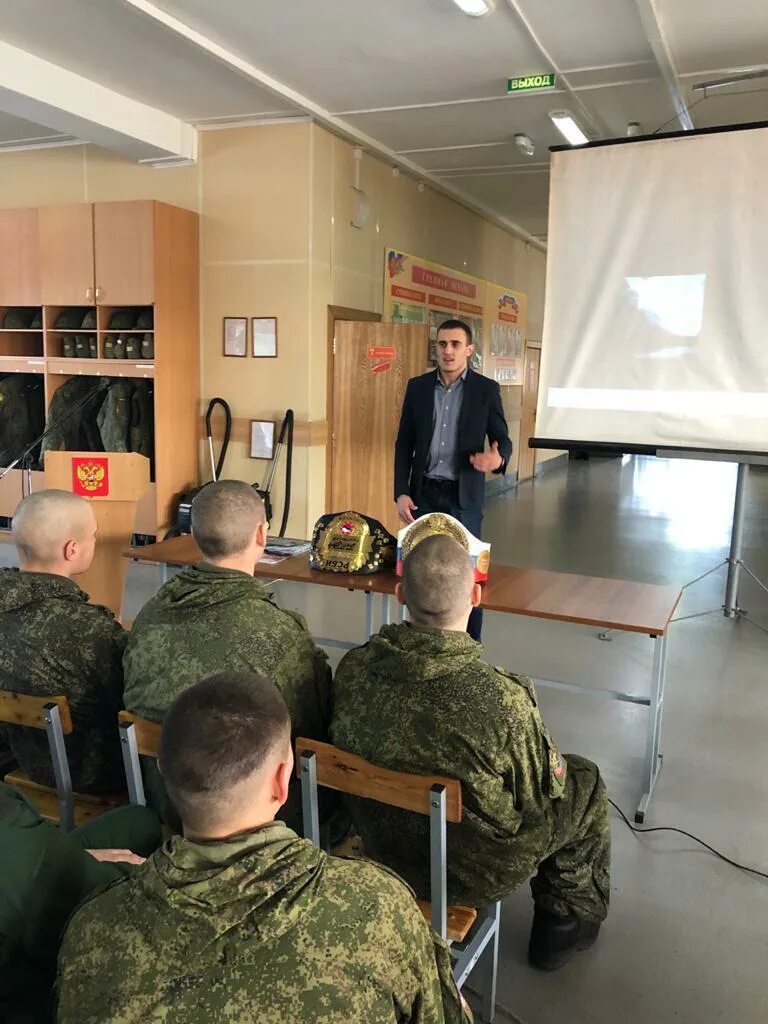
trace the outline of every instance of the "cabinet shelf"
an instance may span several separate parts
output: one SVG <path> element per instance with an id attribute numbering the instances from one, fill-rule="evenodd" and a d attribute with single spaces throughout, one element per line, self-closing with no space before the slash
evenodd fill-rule
<path id="1" fill-rule="evenodd" d="M 42 328 L 29 329 L 0 328 L 0 334 L 39 334 L 43 333 Z"/>
<path id="2" fill-rule="evenodd" d="M 155 364 L 149 361 L 145 362 L 130 360 L 50 357 L 46 360 L 48 373 L 68 376 L 83 375 L 117 377 L 154 377 L 155 371 Z"/>
<path id="3" fill-rule="evenodd" d="M 44 374 L 46 366 L 46 360 L 42 357 L 15 356 L 9 355 L 0 355 L 0 372 L 15 372 Z"/>
<path id="4" fill-rule="evenodd" d="M 116 335 L 127 334 L 154 334 L 154 329 L 132 328 L 130 329 L 117 330 L 111 329 L 103 329 L 98 332 L 102 334 L 112 334 Z"/>

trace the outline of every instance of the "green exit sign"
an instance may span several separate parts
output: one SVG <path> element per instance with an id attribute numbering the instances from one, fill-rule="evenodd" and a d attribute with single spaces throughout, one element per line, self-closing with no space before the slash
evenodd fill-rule
<path id="1" fill-rule="evenodd" d="M 555 73 L 545 73 L 540 74 L 521 76 L 509 79 L 507 83 L 507 89 L 508 93 L 554 88 L 556 83 L 556 77 Z"/>

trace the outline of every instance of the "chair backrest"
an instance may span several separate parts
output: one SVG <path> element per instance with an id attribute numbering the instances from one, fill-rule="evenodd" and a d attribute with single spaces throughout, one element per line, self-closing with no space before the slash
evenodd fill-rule
<path id="1" fill-rule="evenodd" d="M 157 758 L 161 727 L 158 723 L 151 722 L 127 711 L 119 711 L 118 716 L 118 726 L 130 804 L 146 805 L 146 801 L 139 759 L 139 755 Z"/>
<path id="2" fill-rule="evenodd" d="M 70 708 L 67 698 L 63 695 L 39 697 L 8 691 L 0 691 L 0 722 L 8 724 L 46 730 L 54 775 L 59 806 L 59 825 L 65 831 L 70 831 L 74 826 L 74 798 L 64 736 L 72 733 L 73 729 Z"/>
<path id="3" fill-rule="evenodd" d="M 461 787 L 459 781 L 448 777 L 416 775 L 385 769 L 329 744 L 300 737 L 295 742 L 297 775 L 301 778 L 304 828 L 305 836 L 320 846 L 320 833 L 317 791 L 318 784 L 349 794 L 429 816 L 430 820 L 430 862 L 431 918 L 433 928 L 445 938 L 447 931 L 447 856 L 446 821 L 457 823 L 462 819 Z"/>

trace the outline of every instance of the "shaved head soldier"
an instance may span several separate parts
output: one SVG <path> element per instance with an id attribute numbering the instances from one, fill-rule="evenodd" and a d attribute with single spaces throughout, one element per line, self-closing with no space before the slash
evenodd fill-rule
<path id="1" fill-rule="evenodd" d="M 421 541 L 406 558 L 397 596 L 407 605 L 412 622 L 386 626 L 364 646 L 348 653 L 340 663 L 334 683 L 333 743 L 387 769 L 453 777 L 462 782 L 463 822 L 448 825 L 448 897 L 451 902 L 479 906 L 500 899 L 521 885 L 531 874 L 535 911 L 529 947 L 530 964 L 548 971 L 561 966 L 573 952 L 591 945 L 608 910 L 610 846 L 606 791 L 597 766 L 577 755 L 562 756 L 544 725 L 531 681 L 485 664 L 481 648 L 464 633 L 470 610 L 481 600 L 467 552 L 452 538 L 434 535 Z M 428 825 L 420 815 L 357 800 L 352 814 L 368 853 L 403 875 L 421 897 L 428 895 Z"/>
<path id="2" fill-rule="evenodd" d="M 108 609 L 88 603 L 88 597 L 73 579 L 91 567 L 96 540 L 96 522 L 89 502 L 67 491 L 51 489 L 32 494 L 21 501 L 13 517 L 13 534 L 21 569 L 0 569 L 0 689 L 36 696 L 64 695 L 69 699 L 74 730 L 65 740 L 74 790 L 94 793 L 118 790 L 125 784 L 115 718 L 122 705 L 122 659 L 126 634 Z M 42 731 L 6 725 L 2 731 L 22 769 L 38 784 L 55 785 L 46 736 Z"/>
<path id="3" fill-rule="evenodd" d="M 296 734 L 323 740 L 327 735 L 330 694 L 330 673 L 326 656 L 314 643 L 300 614 L 280 609 L 253 573 L 266 545 L 268 526 L 261 497 L 245 482 L 224 479 L 203 487 L 192 503 L 192 530 L 203 560 L 172 577 L 141 610 L 134 623 L 124 657 L 126 708 L 154 722 L 161 722 L 174 699 L 187 688 L 212 673 L 226 669 L 263 672 L 273 679 L 288 705 Z M 148 763 L 143 768 L 151 802 L 167 818 L 174 819 L 153 766 Z M 292 826 L 299 827 L 300 796 L 296 779 L 287 807 L 281 813 Z"/>
<path id="4" fill-rule="evenodd" d="M 470 1024 L 452 978 L 447 946 L 430 931 L 406 885 L 386 869 L 363 860 L 332 858 L 273 818 L 287 796 L 293 765 L 289 712 L 276 686 L 254 673 L 225 672 L 186 688 L 165 715 L 159 750 L 160 767 L 183 822 L 184 837 L 174 837 L 131 876 L 86 902 L 70 921 L 59 958 L 59 1024 L 114 1021 L 123 1024 L 207 1024 L 211 1021 L 257 1021 L 261 1024 L 350 1024 Z"/>

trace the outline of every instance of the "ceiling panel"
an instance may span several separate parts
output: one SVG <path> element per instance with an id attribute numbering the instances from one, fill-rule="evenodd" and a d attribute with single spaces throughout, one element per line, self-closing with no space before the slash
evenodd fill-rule
<path id="1" fill-rule="evenodd" d="M 504 95 L 508 76 L 542 70 L 539 54 L 503 0 L 491 14 L 475 19 L 466 16 L 449 0 L 358 0 L 273 0 L 256 4 L 251 0 L 155 0 L 158 6 L 334 112 L 346 110 L 487 96 Z"/>
<path id="2" fill-rule="evenodd" d="M 689 105 L 696 104 L 691 114 L 696 126 L 700 128 L 760 121 L 768 121 L 768 78 L 721 89 L 708 91 L 707 97 L 702 99 L 702 92 L 692 92 L 693 79 L 687 82 L 686 87 Z"/>
<path id="3" fill-rule="evenodd" d="M 764 0 L 658 0 L 661 20 L 675 59 L 677 70 L 681 73 L 719 69 L 765 66 L 768 62 L 768 3 Z"/>
<path id="4" fill-rule="evenodd" d="M 194 46 L 119 0 L 3 0 L 0 4 L 0 37 L 6 42 L 126 95 L 186 120 L 226 115 L 240 116 L 293 110 L 289 104 L 276 98 Z"/>
<path id="5" fill-rule="evenodd" d="M 598 89 L 581 91 L 579 95 L 589 108 L 596 111 L 609 127 L 614 137 L 625 137 L 627 123 L 631 121 L 639 122 L 644 133 L 652 134 L 666 124 L 666 131 L 676 131 L 680 128 L 670 96 L 663 82 L 659 81 L 617 86 L 610 89 Z"/>
<path id="6" fill-rule="evenodd" d="M 463 149 L 447 149 L 415 154 L 410 158 L 417 162 L 426 170 L 437 172 L 444 172 L 503 167 L 526 167 L 532 164 L 549 163 L 548 144 L 538 140 L 534 140 L 536 151 L 533 157 L 528 157 L 521 153 L 513 143 L 506 143 L 490 146 L 473 146 Z"/>
<path id="7" fill-rule="evenodd" d="M 549 185 L 549 173 L 518 174 L 446 179 L 450 184 L 473 197 L 479 202 L 512 220 L 532 234 L 539 236 L 546 235 Z"/>
<path id="8" fill-rule="evenodd" d="M 652 54 L 633 0 L 535 0 L 516 0 L 527 19 L 558 66 L 563 69 L 603 65 L 652 59 Z M 697 4 L 699 0 L 687 0 Z"/>
<path id="9" fill-rule="evenodd" d="M 35 139 L 49 139 L 57 137 L 62 134 L 49 128 L 0 111 L 0 142 L 5 143 Z"/>
<path id="10" fill-rule="evenodd" d="M 560 105 L 551 96 L 540 94 L 526 97 L 483 103 L 466 104 L 347 116 L 346 121 L 398 151 L 489 142 L 511 142 L 514 133 L 528 133 L 537 142 L 549 136 L 553 130 L 547 116 L 548 111 Z"/>

